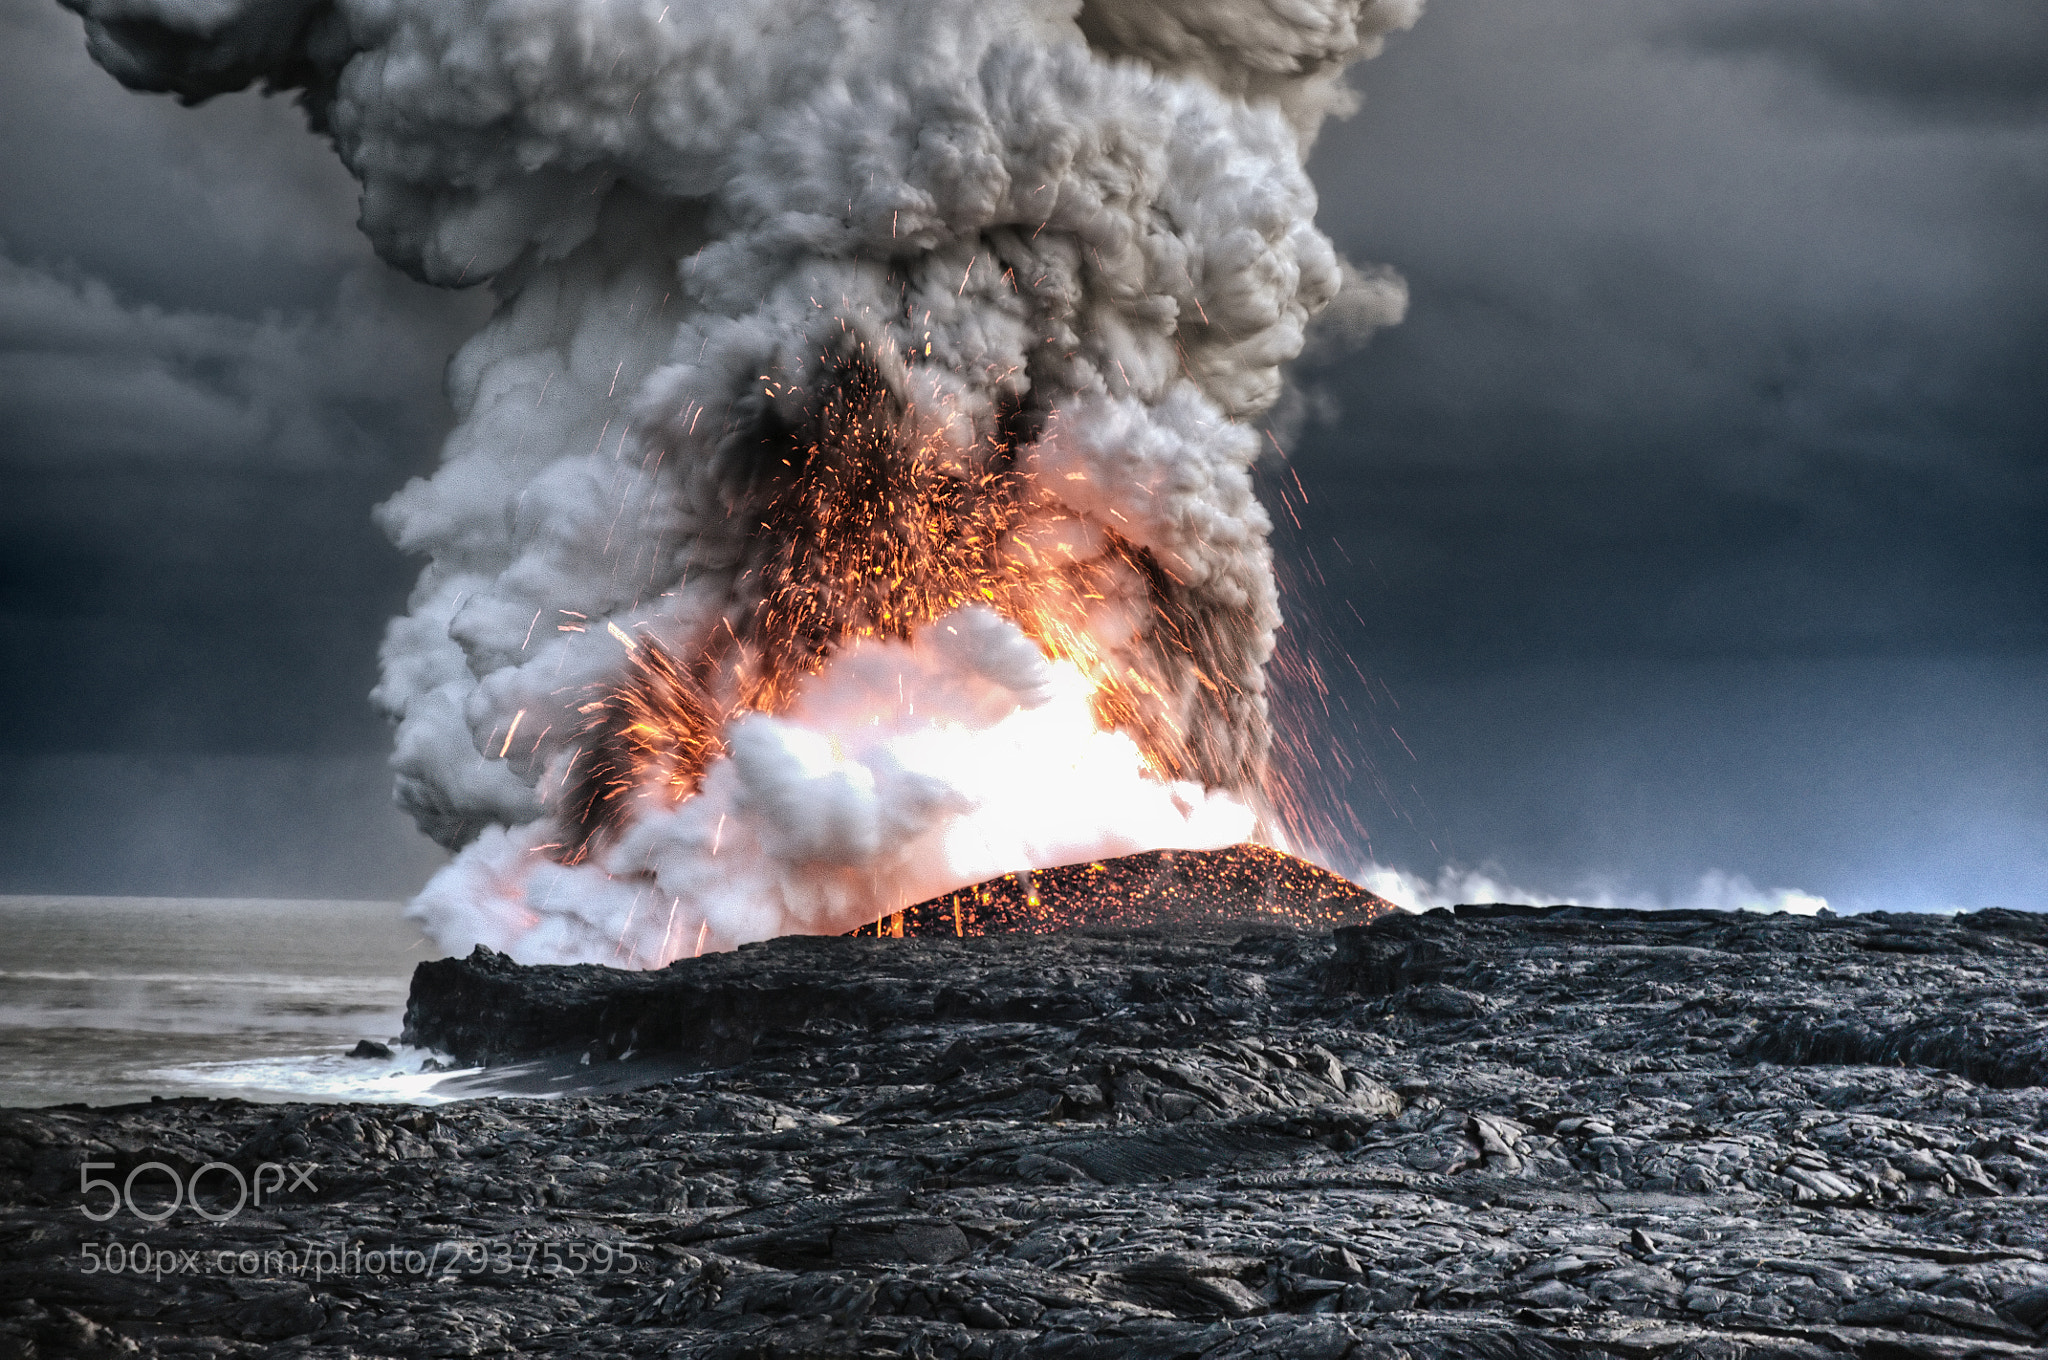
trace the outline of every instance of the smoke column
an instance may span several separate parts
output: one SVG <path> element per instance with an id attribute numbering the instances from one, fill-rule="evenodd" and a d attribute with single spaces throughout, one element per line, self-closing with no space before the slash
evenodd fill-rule
<path id="1" fill-rule="evenodd" d="M 379 510 L 394 543 L 427 559 L 407 614 L 389 626 L 375 701 L 395 722 L 397 797 L 426 833 L 458 853 L 411 909 L 444 947 L 484 942 L 528 961 L 590 960 L 643 966 L 782 933 L 843 931 L 908 902 L 1012 871 L 1152 848 L 1219 846 L 1261 834 L 1268 733 L 1264 673 L 1280 620 L 1263 511 L 1251 488 L 1259 431 L 1311 319 L 1330 306 L 1350 333 L 1398 320 L 1406 294 L 1390 272 L 1353 270 L 1317 229 L 1304 157 L 1322 119 L 1350 105 L 1343 68 L 1416 19 L 1418 0 L 67 0 L 83 16 L 93 57 L 126 84 L 195 101 L 255 84 L 292 91 L 362 185 L 361 224 L 385 260 L 436 285 L 491 287 L 498 312 L 453 358 L 447 384 L 459 419 L 439 466 Z"/>

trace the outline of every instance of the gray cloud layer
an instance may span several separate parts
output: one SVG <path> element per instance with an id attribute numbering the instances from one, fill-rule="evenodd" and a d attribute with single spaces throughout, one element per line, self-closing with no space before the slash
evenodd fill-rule
<path id="1" fill-rule="evenodd" d="M 271 311 L 255 318 L 124 301 L 107 282 L 70 265 L 32 267 L 0 254 L 0 405 L 11 415 L 4 446 L 8 464 L 19 469 L 67 469 L 132 461 L 192 467 L 226 464 L 301 469 L 391 462 L 391 428 L 434 404 L 448 340 L 390 272 L 365 265 L 343 276 L 319 310 Z"/>
<path id="2" fill-rule="evenodd" d="M 1375 71 L 1366 113 L 1325 139 L 1317 164 L 1326 221 L 1347 250 L 1400 262 L 1414 292 L 1409 321 L 1327 380 L 1342 387 L 1345 418 L 1305 442 L 1302 457 L 1328 489 L 1330 527 L 1375 499 L 1384 507 L 1385 567 L 1405 577 L 1392 626 L 1405 646 L 1461 658 L 1623 651 L 1679 654 L 2041 647 L 2048 639 L 2037 523 L 2048 498 L 2040 454 L 2048 439 L 2048 287 L 2036 265 L 2048 126 L 1966 127 L 1932 115 L 1904 127 L 1811 80 L 1788 90 L 1783 73 L 1669 36 L 1727 10 L 1695 4 L 1443 5 Z M 1815 23 L 1848 6 L 1780 6 Z"/>
<path id="3" fill-rule="evenodd" d="M 1871 99 L 1896 102 L 1916 113 L 1977 120 L 2039 120 L 2048 113 L 2048 9 L 2011 0 L 1948 0 L 1937 6 L 1906 0 L 1830 0 L 1791 6 L 1780 0 L 1743 0 L 1680 14 L 1670 28 L 1673 37 L 1717 53 L 1771 57 L 1803 67 L 1845 91 Z"/>
<path id="4" fill-rule="evenodd" d="M 427 462 L 447 420 L 440 369 L 455 339 L 475 326 L 482 299 L 413 285 L 378 264 L 351 224 L 353 186 L 287 103 L 246 98 L 191 109 L 122 91 L 86 58 L 76 20 L 52 5 L 0 2 L 0 178 L 10 190 L 0 197 L 0 465 L 10 493 L 0 501 L 0 685 L 12 718 L 0 732 L 0 754 L 377 751 L 385 735 L 362 699 L 374 677 L 374 639 L 412 574 L 369 523 L 369 508 Z"/>

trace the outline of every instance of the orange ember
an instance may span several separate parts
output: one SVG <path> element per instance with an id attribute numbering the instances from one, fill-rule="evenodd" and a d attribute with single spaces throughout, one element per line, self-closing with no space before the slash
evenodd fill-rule
<path id="1" fill-rule="evenodd" d="M 1039 489 L 1019 459 L 1035 421 L 1018 407 L 999 412 L 994 431 L 966 450 L 926 432 L 858 345 L 827 364 L 812 410 L 796 430 L 765 420 L 759 451 L 733 493 L 737 511 L 752 520 L 751 557 L 740 565 L 743 605 L 714 626 L 686 667 L 649 637 L 628 638 L 628 676 L 591 698 L 561 805 L 571 834 L 557 852 L 572 865 L 626 818 L 636 797 L 676 802 L 698 791 L 706 767 L 724 751 L 718 733 L 740 713 L 781 713 L 838 648 L 859 637 L 901 640 L 963 606 L 983 605 L 1013 622 L 1053 660 L 1071 662 L 1096 686 L 1092 709 L 1099 728 L 1130 733 L 1154 775 L 1253 796 L 1260 791 L 1267 749 L 1264 701 L 1241 684 L 1250 623 L 1199 599 L 1170 578 L 1150 552 L 1113 533 L 1095 532 L 1089 551 L 1020 530 L 1073 522 L 1055 500 Z M 1113 600 L 1146 602 L 1148 621 L 1112 652 L 1091 631 L 1091 613 Z"/>
<path id="2" fill-rule="evenodd" d="M 724 752 L 718 735 L 724 714 L 707 691 L 702 676 L 687 670 L 651 639 L 642 639 L 632 648 L 628 681 L 586 704 L 574 785 L 566 805 L 566 820 L 584 832 L 562 857 L 570 865 L 587 857 L 595 828 L 614 824 L 624 815 L 625 803 L 636 791 L 653 789 L 672 802 L 694 794 L 709 763 Z"/>
<path id="3" fill-rule="evenodd" d="M 1363 923 L 1399 910 L 1395 905 L 1314 864 L 1262 845 L 1243 844 L 1216 851 L 1157 851 L 1006 876 L 906 908 L 850 933 L 886 937 L 1041 933 L 1091 926 L 1132 928 L 1168 924 L 1266 923 L 1319 930 Z"/>
<path id="4" fill-rule="evenodd" d="M 854 637 L 908 640 L 914 631 L 965 605 L 987 605 L 1013 619 L 1054 655 L 1071 654 L 1075 638 L 1057 627 L 1053 605 L 1066 583 L 1008 548 L 1029 487 L 1015 469 L 1012 445 L 999 439 L 963 453 L 911 430 L 906 413 L 870 364 L 850 364 L 831 383 L 809 438 L 790 441 L 788 452 L 763 463 L 755 517 L 766 554 L 748 570 L 760 598 L 745 626 L 739 702 L 746 709 L 774 712 L 787 707 L 799 682 L 821 669 L 832 650 Z"/>

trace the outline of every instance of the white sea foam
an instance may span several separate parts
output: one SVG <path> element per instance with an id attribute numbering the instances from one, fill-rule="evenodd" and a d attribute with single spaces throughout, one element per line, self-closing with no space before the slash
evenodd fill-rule
<path id="1" fill-rule="evenodd" d="M 359 1039 L 388 1040 L 399 1032 L 412 967 L 431 955 L 394 903 L 19 897 L 0 898 L 0 931 L 7 938 L 9 968 L 0 971 L 0 1104 L 107 1103 L 178 1094 L 232 1095 L 253 1099 L 416 1099 L 438 1077 L 416 1070 L 426 1055 L 407 1053 L 392 1061 L 344 1058 Z"/>
<path id="2" fill-rule="evenodd" d="M 138 1075 L 168 1091 L 249 1099 L 381 1102 L 434 1104 L 465 1097 L 435 1090 L 446 1080 L 482 1071 L 458 1066 L 444 1054 L 397 1044 L 389 1060 L 351 1058 L 328 1050 L 229 1060 L 191 1062 L 142 1070 Z"/>

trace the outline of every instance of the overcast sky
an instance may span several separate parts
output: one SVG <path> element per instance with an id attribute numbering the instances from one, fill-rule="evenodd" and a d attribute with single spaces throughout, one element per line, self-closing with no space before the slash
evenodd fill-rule
<path id="1" fill-rule="evenodd" d="M 1712 871 L 1827 896 L 1837 907 L 2048 906 L 2048 150 L 2048 6 L 2012 0 L 1434 0 L 1419 27 L 1358 73 L 1365 110 L 1326 131 L 1313 160 L 1325 227 L 1354 260 L 1395 265 L 1411 283 L 1410 318 L 1357 351 L 1325 350 L 1300 373 L 1321 416 L 1292 436 L 1282 537 L 1296 633 L 1343 682 L 1328 742 L 1361 766 L 1345 797 L 1382 862 L 1429 876 L 1454 863 L 1548 897 L 1603 889 L 1681 902 Z M 354 186 L 285 100 L 236 95 L 193 109 L 123 90 L 86 60 L 78 21 L 49 0 L 0 0 L 0 641 L 3 891 L 403 896 L 439 859 L 387 804 L 384 728 L 367 707 L 379 632 L 416 572 L 370 526 L 369 508 L 434 459 L 442 361 L 488 304 L 408 283 L 380 265 L 354 230 Z"/>

